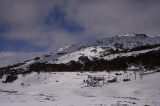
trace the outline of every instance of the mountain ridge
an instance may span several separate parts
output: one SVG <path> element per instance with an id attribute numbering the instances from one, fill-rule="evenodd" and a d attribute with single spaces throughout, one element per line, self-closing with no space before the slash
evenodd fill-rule
<path id="1" fill-rule="evenodd" d="M 86 57 L 90 60 L 92 60 L 95 58 L 107 60 L 107 61 L 120 57 L 134 56 L 140 54 L 144 54 L 151 51 L 155 50 L 159 50 L 160 44 L 160 37 L 156 36 L 149 36 L 145 34 L 128 34 L 127 32 L 127 34 L 111 37 L 93 41 L 89 42 L 84 42 L 77 44 L 69 46 L 65 46 L 64 48 L 61 48 L 56 51 L 46 55 L 44 55 L 41 57 L 37 57 L 31 60 L 25 61 L 23 62 L 25 63 L 20 63 L 10 68 L 11 69 L 24 69 L 26 70 L 31 65 L 35 63 L 54 64 L 66 64 L 72 61 L 78 62 L 80 57 Z"/>
<path id="2" fill-rule="evenodd" d="M 59 57 L 61 60 L 62 56 L 69 56 L 69 55 L 79 51 L 85 51 L 83 52 L 78 54 L 82 55 L 86 55 L 84 54 L 93 55 L 93 57 L 96 51 L 103 52 L 109 51 L 116 52 L 125 50 L 130 49 L 127 51 L 132 50 L 137 47 L 146 46 L 154 46 L 152 45 L 160 46 L 157 44 L 160 44 L 160 37 L 152 37 L 148 36 L 145 34 L 132 34 L 132 36 L 117 36 L 109 38 L 105 38 L 103 39 L 90 42 L 78 44 L 73 45 L 69 46 L 67 46 L 56 51 L 55 53 L 47 55 L 42 56 L 38 61 L 39 62 L 57 63 L 61 63 L 62 62 L 58 61 Z M 90 52 L 90 54 L 87 53 Z M 97 46 L 97 50 L 96 48 Z M 31 60 L 30 62 L 32 62 Z"/>

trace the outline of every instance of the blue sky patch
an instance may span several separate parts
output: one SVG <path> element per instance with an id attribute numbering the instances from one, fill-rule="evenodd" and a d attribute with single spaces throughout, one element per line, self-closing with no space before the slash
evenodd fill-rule
<path id="1" fill-rule="evenodd" d="M 35 46 L 23 41 L 17 40 L 9 40 L 5 38 L 2 36 L 0 36 L 0 51 L 43 51 L 47 48 L 45 47 L 41 47 Z"/>
<path id="2" fill-rule="evenodd" d="M 58 27 L 62 28 L 67 31 L 70 32 L 79 33 L 85 30 L 84 29 L 84 28 L 77 23 L 71 20 L 66 18 L 65 13 L 57 7 L 55 7 L 55 9 L 54 7 L 48 16 L 46 16 L 44 23 L 46 25 L 50 28 Z"/>

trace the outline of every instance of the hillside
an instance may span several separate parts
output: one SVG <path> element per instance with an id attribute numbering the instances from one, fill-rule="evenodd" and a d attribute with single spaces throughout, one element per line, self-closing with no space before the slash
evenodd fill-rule
<path id="1" fill-rule="evenodd" d="M 120 52 L 124 53 L 134 51 L 139 51 L 160 47 L 160 37 L 156 37 L 151 36 L 151 37 L 144 34 L 128 34 L 127 36 L 125 35 L 121 35 L 110 38 L 107 38 L 95 41 L 76 44 L 75 45 L 67 46 L 58 50 L 54 52 L 43 56 L 38 58 L 36 58 L 25 63 L 24 67 L 25 67 L 30 64 L 37 62 L 44 63 L 57 63 L 55 64 L 63 63 L 67 63 L 71 61 L 78 61 L 78 58 L 81 56 L 86 56 L 90 59 L 94 58 L 95 57 L 109 59 L 112 59 L 112 55 L 111 58 L 110 57 L 110 55 L 115 54 L 121 55 Z M 145 50 L 144 52 L 146 52 Z M 133 52 L 132 54 L 134 54 Z"/>
<path id="2" fill-rule="evenodd" d="M 6 70 L 11 70 L 7 72 L 10 73 L 14 70 L 14 72 L 20 73 L 25 71 L 29 71 L 29 72 L 38 70 L 39 71 L 89 71 L 120 70 L 122 69 L 125 70 L 132 66 L 135 66 L 141 68 L 147 68 L 147 70 L 158 68 L 160 67 L 160 64 L 157 64 L 160 58 L 160 37 L 154 36 L 149 36 L 145 34 L 126 34 L 122 35 L 118 35 L 114 37 L 109 38 L 105 38 L 103 39 L 90 42 L 84 42 L 77 44 L 69 46 L 67 46 L 49 54 L 44 55 L 41 57 L 35 57 L 34 59 L 25 61 L 24 63 L 20 63 L 6 67 L 0 69 L 2 74 Z M 147 63 L 152 63 L 150 64 Z"/>

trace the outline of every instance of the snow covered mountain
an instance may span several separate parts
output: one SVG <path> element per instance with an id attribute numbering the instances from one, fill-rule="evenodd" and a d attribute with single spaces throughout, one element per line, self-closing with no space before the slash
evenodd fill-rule
<path id="1" fill-rule="evenodd" d="M 121 106 L 160 106 L 159 98 L 160 100 L 160 88 L 159 84 L 160 78 L 160 61 L 160 37 L 154 36 L 148 36 L 144 34 L 126 34 L 124 35 L 120 35 L 113 37 L 90 42 L 81 43 L 65 47 L 58 50 L 52 53 L 26 61 L 12 66 L 6 67 L 5 71 L 0 70 L 0 102 L 2 106 L 14 106 L 12 105 L 25 106 L 29 105 L 32 106 L 41 106 L 45 105 L 50 106 L 54 105 L 57 106 Z M 87 82 L 89 77 L 90 75 L 94 78 L 104 78 L 104 81 L 99 83 L 103 85 L 89 86 Z M 111 71 L 116 70 L 118 71 Z M 73 71 L 75 72 L 68 72 Z"/>
<path id="2" fill-rule="evenodd" d="M 64 63 L 68 63 L 71 61 L 78 61 L 81 56 L 86 56 L 91 60 L 94 58 L 102 58 L 108 60 L 110 60 L 119 57 L 125 56 L 129 56 L 136 55 L 142 53 L 147 53 L 147 52 L 160 49 L 160 37 L 156 36 L 148 36 L 145 34 L 126 34 L 122 35 L 118 35 L 114 37 L 106 38 L 103 39 L 90 42 L 86 42 L 73 45 L 64 47 L 65 48 L 60 48 L 60 49 L 52 53 L 45 55 L 44 55 L 41 57 L 36 57 L 35 59 L 27 61 L 25 61 L 23 65 L 22 65 L 17 68 L 25 68 L 29 66 L 29 65 L 37 62 L 42 63 L 57 64 Z"/>

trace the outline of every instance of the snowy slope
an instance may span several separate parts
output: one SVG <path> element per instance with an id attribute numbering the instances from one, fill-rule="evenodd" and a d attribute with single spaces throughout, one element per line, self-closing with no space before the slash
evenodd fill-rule
<path id="1" fill-rule="evenodd" d="M 86 56 L 90 59 L 92 59 L 94 57 L 102 58 L 110 60 L 109 59 L 117 58 L 115 57 L 119 56 L 123 56 L 136 55 L 139 53 L 146 53 L 147 51 L 151 51 L 152 49 L 146 50 L 141 50 L 137 52 L 133 52 L 121 53 L 112 54 L 111 50 L 112 51 L 116 51 L 117 48 L 120 51 L 126 50 L 124 49 L 130 50 L 134 48 L 149 45 L 153 45 L 160 44 L 160 37 L 154 36 L 148 36 L 144 34 L 123 34 L 125 35 L 120 35 L 113 37 L 90 42 L 85 42 L 69 46 L 67 46 L 58 50 L 54 52 L 43 56 L 38 59 L 34 59 L 27 62 L 22 66 L 18 67 L 21 68 L 25 68 L 31 64 L 36 62 L 47 63 L 66 63 L 72 60 L 75 61 L 77 61 L 80 56 Z M 154 51 L 154 49 L 159 49 L 157 48 L 153 48 Z"/>
<path id="2" fill-rule="evenodd" d="M 63 63 L 67 63 L 71 61 L 78 61 L 79 59 L 79 57 L 84 56 L 86 56 L 91 60 L 96 57 L 97 58 L 102 58 L 106 60 L 110 60 L 118 57 L 120 57 L 135 56 L 139 54 L 141 54 L 149 52 L 155 50 L 160 50 L 160 47 L 155 48 L 151 49 L 144 50 L 138 51 L 129 52 L 125 53 L 109 54 L 106 56 L 101 57 L 105 51 L 105 49 L 103 49 L 100 47 L 88 47 L 82 50 L 77 51 L 63 56 L 59 57 L 57 61 L 52 61 L 52 60 L 47 63 L 57 63 L 55 64 Z M 93 50 L 96 50 L 96 52 L 93 52 Z"/>
<path id="3" fill-rule="evenodd" d="M 0 106 L 56 106 L 160 106 L 160 84 L 159 86 L 160 78 L 160 73 L 154 73 L 145 75 L 142 80 L 139 77 L 137 72 L 137 77 L 135 80 L 133 72 L 126 72 L 120 71 L 122 72 L 113 72 L 109 73 L 103 72 L 90 73 L 88 72 L 83 73 L 75 72 L 68 72 L 46 73 L 39 73 L 41 74 L 34 73 L 25 76 L 19 75 L 18 78 L 15 82 L 6 84 L 0 82 Z M 118 77 L 118 82 L 110 84 L 108 82 L 105 86 L 99 87 L 87 87 L 83 80 L 87 78 L 87 75 L 103 75 L 107 79 L 111 78 L 116 76 L 115 73 L 122 73 Z M 125 78 L 129 78 L 132 80 L 129 82 L 124 82 L 121 80 Z"/>

